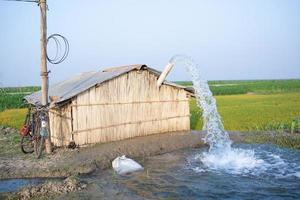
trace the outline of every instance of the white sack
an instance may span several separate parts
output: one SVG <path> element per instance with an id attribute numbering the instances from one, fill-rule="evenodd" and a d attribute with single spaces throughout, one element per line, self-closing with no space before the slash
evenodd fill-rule
<path id="1" fill-rule="evenodd" d="M 121 175 L 140 170 L 143 170 L 143 168 L 140 164 L 133 160 L 129 158 L 125 158 L 127 157 L 124 155 L 123 156 L 115 158 L 112 162 L 112 166 L 113 168 L 117 173 Z"/>

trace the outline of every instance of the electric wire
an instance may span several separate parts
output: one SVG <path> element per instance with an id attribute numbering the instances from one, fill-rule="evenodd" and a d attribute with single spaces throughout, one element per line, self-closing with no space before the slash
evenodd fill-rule
<path id="1" fill-rule="evenodd" d="M 13 1 L 17 2 L 21 2 L 32 3 L 39 3 L 39 0 L 1 0 L 4 1 L 9 1 L 13 2 Z"/>
<path id="2" fill-rule="evenodd" d="M 59 34 L 51 34 L 47 39 L 47 47 L 50 40 L 53 40 L 55 43 L 56 49 L 55 56 L 52 58 L 49 57 L 48 52 L 46 52 L 46 56 L 48 61 L 53 64 L 58 64 L 64 61 L 67 57 L 69 53 L 69 43 L 67 39 L 63 36 Z"/>
<path id="3" fill-rule="evenodd" d="M 56 52 L 54 58 L 50 58 L 47 51 L 46 49 L 46 57 L 49 62 L 53 64 L 58 64 L 64 61 L 67 57 L 69 53 L 69 43 L 67 39 L 63 36 L 59 34 L 51 34 L 47 39 L 47 47 L 48 45 L 48 44 L 51 39 L 54 40 L 56 47 Z M 38 3 L 39 6 L 39 4 L 45 2 L 41 2 L 41 0 L 2 0 L 2 1 L 21 2 L 34 3 Z M 64 45 L 64 50 L 62 50 L 62 45 Z M 46 3 L 47 8 L 48 10 L 48 6 Z M 60 40 L 64 41 L 62 42 L 62 44 Z"/>

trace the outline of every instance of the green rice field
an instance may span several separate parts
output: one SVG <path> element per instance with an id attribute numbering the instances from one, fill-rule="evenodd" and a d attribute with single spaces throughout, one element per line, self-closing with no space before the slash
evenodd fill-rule
<path id="1" fill-rule="evenodd" d="M 300 132 L 300 80 L 238 80 L 234 81 L 209 81 L 210 87 L 217 101 L 218 109 L 223 120 L 226 130 L 252 131 L 259 131 L 276 130 L 294 132 Z M 0 95 L 0 125 L 10 126 L 18 128 L 22 125 L 26 112 L 26 104 L 21 100 L 24 96 L 40 89 L 37 87 L 22 87 L 20 88 L 2 88 Z M 196 106 L 196 100 L 192 98 L 190 102 L 191 120 L 191 128 L 198 130 L 202 129 L 201 109 Z M 175 82 L 187 86 L 192 86 L 190 82 Z"/>
<path id="2" fill-rule="evenodd" d="M 208 81 L 211 90 L 214 95 L 223 95 L 244 94 L 250 93 L 261 94 L 272 94 L 277 93 L 296 92 L 300 92 L 300 80 L 298 79 L 292 79 L 288 80 L 238 80 L 216 81 Z M 186 86 L 192 86 L 192 82 L 188 81 L 178 81 L 177 84 L 180 84 Z"/>
<path id="3" fill-rule="evenodd" d="M 25 108 L 26 106 L 26 104 L 24 104 L 23 99 L 24 96 L 32 93 L 39 90 L 41 88 L 37 87 L 8 87 L 4 88 L 0 88 L 0 112 L 6 110 L 6 109 L 19 108 Z"/>

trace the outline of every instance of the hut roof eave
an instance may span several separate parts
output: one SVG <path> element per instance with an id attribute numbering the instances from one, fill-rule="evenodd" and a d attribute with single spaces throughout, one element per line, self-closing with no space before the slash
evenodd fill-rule
<path id="1" fill-rule="evenodd" d="M 87 72 L 79 74 L 71 78 L 53 85 L 49 87 L 49 100 L 52 106 L 57 106 L 62 104 L 76 96 L 92 87 L 103 83 L 133 70 L 138 70 L 145 69 L 158 76 L 162 73 L 161 72 L 149 67 L 145 65 L 130 65 L 126 66 L 110 68 L 97 72 Z M 41 105 L 41 91 L 39 91 L 26 96 L 24 98 L 29 104 L 36 105 Z M 163 84 L 186 90 L 188 92 L 192 94 L 193 92 L 186 87 L 170 82 L 164 80 Z"/>

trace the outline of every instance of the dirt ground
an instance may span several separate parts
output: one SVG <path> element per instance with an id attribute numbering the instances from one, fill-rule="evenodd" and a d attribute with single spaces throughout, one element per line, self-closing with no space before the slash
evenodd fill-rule
<path id="1" fill-rule="evenodd" d="M 19 153 L 20 149 L 18 145 L 15 145 L 14 152 L 10 146 L 8 150 L 2 149 L 0 155 L 0 179 L 15 178 L 48 177 L 65 177 L 85 173 L 89 173 L 97 169 L 105 169 L 111 166 L 111 161 L 118 156 L 125 155 L 129 157 L 137 159 L 142 163 L 146 157 L 161 154 L 179 149 L 191 147 L 195 147 L 204 145 L 201 139 L 204 133 L 198 132 L 178 132 L 174 133 L 168 133 L 143 137 L 139 137 L 126 140 L 102 144 L 97 144 L 92 146 L 73 149 L 62 148 L 58 148 L 50 155 L 44 155 L 39 159 L 35 158 L 34 154 L 26 155 Z"/>

